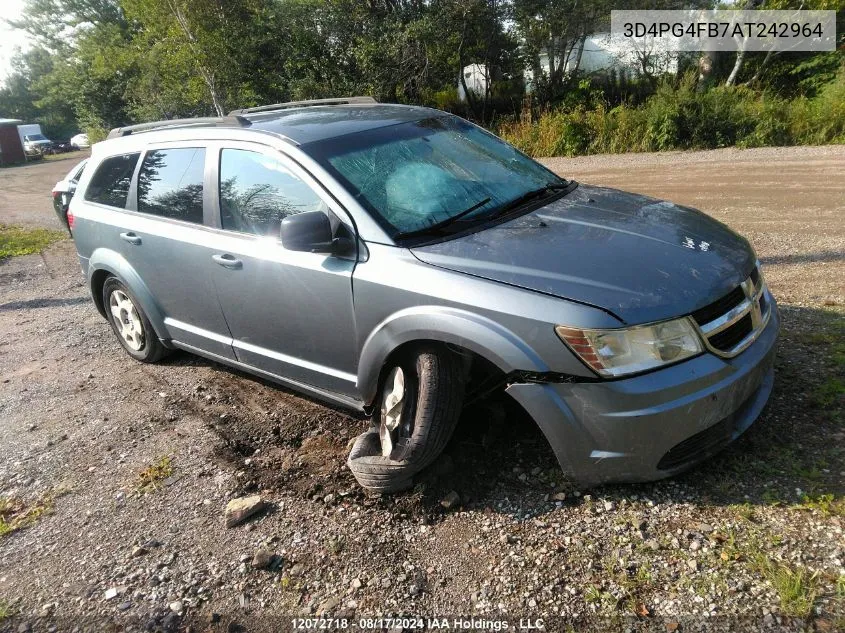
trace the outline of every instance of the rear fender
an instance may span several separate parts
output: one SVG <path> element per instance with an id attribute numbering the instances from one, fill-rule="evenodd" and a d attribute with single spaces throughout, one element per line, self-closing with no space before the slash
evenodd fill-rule
<path id="1" fill-rule="evenodd" d="M 87 277 L 89 290 L 97 303 L 99 299 L 95 296 L 94 279 L 99 271 L 106 271 L 124 283 L 141 305 L 140 305 L 150 322 L 159 339 L 168 340 L 170 335 L 164 323 L 164 316 L 148 288 L 134 269 L 124 257 L 115 251 L 103 248 L 99 248 L 93 252 L 88 262 Z"/>

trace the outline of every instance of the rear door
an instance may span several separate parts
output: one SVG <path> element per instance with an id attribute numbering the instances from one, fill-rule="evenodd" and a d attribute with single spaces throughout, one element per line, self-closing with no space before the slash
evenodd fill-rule
<path id="1" fill-rule="evenodd" d="M 138 162 L 127 198 L 126 210 L 110 214 L 112 239 L 115 246 L 140 276 L 165 316 L 164 322 L 172 338 L 182 344 L 229 359 L 234 359 L 230 335 L 216 296 L 214 285 L 208 273 L 208 264 L 211 254 L 203 239 L 208 232 L 206 225 L 206 164 L 207 148 L 201 143 L 162 144 L 150 146 Z"/>
<path id="2" fill-rule="evenodd" d="M 231 142 L 214 147 L 214 167 L 219 170 L 214 208 L 220 208 L 219 229 L 215 241 L 213 276 L 238 360 L 275 375 L 319 388 L 354 396 L 357 366 L 356 339 L 352 297 L 352 276 L 356 259 L 285 250 L 280 242 L 280 223 L 285 216 L 306 211 L 321 211 L 327 214 L 337 230 L 351 231 L 351 225 L 344 212 L 304 170 L 275 150 L 253 143 Z"/>

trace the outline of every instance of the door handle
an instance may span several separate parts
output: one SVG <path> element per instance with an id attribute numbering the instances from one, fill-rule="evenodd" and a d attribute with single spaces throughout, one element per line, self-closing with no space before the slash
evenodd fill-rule
<path id="1" fill-rule="evenodd" d="M 242 268 L 242 261 L 229 254 L 216 254 L 211 257 L 218 265 L 231 269 L 238 269 Z"/>
<path id="2" fill-rule="evenodd" d="M 132 232 L 125 232 L 120 234 L 121 239 L 133 245 L 140 245 L 142 242 L 141 238 Z"/>

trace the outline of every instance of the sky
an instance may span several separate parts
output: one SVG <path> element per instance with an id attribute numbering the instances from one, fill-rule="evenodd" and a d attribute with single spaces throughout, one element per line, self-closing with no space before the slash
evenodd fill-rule
<path id="1" fill-rule="evenodd" d="M 2 13 L 0 13 L 0 84 L 4 81 L 10 71 L 11 60 L 15 53 L 17 46 L 24 50 L 28 47 L 28 36 L 25 32 L 13 29 L 6 23 L 5 19 L 18 19 L 21 15 L 25 0 L 2 0 Z"/>

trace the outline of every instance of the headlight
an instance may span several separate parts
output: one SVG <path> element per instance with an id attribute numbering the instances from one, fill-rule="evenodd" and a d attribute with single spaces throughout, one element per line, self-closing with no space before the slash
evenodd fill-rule
<path id="1" fill-rule="evenodd" d="M 628 328 L 603 330 L 581 329 L 558 325 L 555 330 L 559 337 L 590 367 L 603 377 L 613 377 L 640 372 L 681 361 L 704 351 L 702 343 L 689 319 L 685 317 L 675 320 Z"/>

